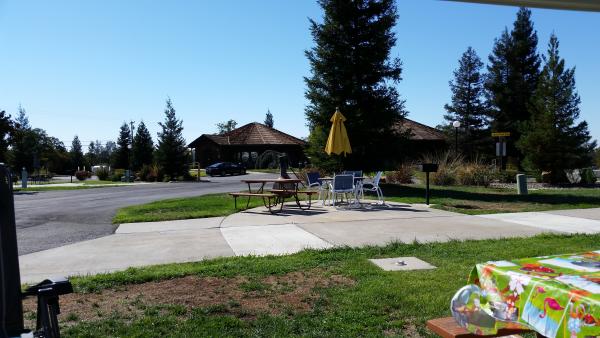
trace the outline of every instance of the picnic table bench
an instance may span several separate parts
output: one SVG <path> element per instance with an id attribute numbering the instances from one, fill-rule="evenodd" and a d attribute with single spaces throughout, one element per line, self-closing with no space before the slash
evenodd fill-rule
<path id="1" fill-rule="evenodd" d="M 261 198 L 265 207 L 272 213 L 274 213 L 282 210 L 286 198 L 293 197 L 298 207 L 303 210 L 307 210 L 310 209 L 312 201 L 312 195 L 319 193 L 315 191 L 303 191 L 299 190 L 298 186 L 302 181 L 299 179 L 287 179 L 280 178 L 276 179 L 261 179 L 243 180 L 241 181 L 248 184 L 248 192 L 243 192 L 229 193 L 234 199 L 234 206 L 237 210 L 237 197 L 248 197 L 246 208 L 249 207 L 250 198 Z M 308 196 L 308 202 L 305 206 L 300 202 L 299 195 L 304 195 Z M 274 183 L 274 188 L 265 191 L 265 185 L 268 183 Z M 253 191 L 251 185 L 254 184 L 261 184 L 258 188 Z M 279 211 L 275 208 L 279 204 Z"/>

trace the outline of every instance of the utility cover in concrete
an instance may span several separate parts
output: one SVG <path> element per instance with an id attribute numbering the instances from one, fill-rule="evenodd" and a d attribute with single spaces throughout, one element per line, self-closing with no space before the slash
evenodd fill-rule
<path id="1" fill-rule="evenodd" d="M 372 259 L 368 260 L 370 261 L 382 269 L 386 271 L 403 271 L 418 270 L 435 269 L 436 267 L 430 264 L 415 257 L 398 257 L 394 258 Z"/>

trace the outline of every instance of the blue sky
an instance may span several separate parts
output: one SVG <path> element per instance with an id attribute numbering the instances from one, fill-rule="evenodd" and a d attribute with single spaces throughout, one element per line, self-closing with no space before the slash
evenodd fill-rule
<path id="1" fill-rule="evenodd" d="M 145 121 L 154 137 L 163 118 L 164 100 L 170 95 L 179 116 L 184 122 L 184 135 L 189 142 L 201 134 L 216 132 L 215 123 L 234 118 L 240 125 L 254 121 L 262 122 L 268 108 L 274 115 L 276 128 L 300 137 L 308 135 L 303 112 L 305 105 L 303 76 L 309 75 L 309 66 L 303 52 L 313 45 L 309 30 L 308 18 L 321 18 L 321 10 L 314 0 L 134 1 L 109 0 L 97 1 L 0 1 L 0 107 L 14 115 L 20 103 L 27 110 L 32 126 L 43 128 L 69 145 L 76 133 L 86 146 L 90 140 L 114 140 L 123 121 Z M 398 0 L 397 45 L 391 54 L 402 59 L 404 65 L 403 80 L 398 87 L 412 119 L 434 126 L 442 121 L 443 106 L 450 98 L 448 82 L 460 56 L 468 46 L 473 46 L 482 59 L 486 62 L 496 37 L 514 21 L 517 8 L 430 0 Z M 600 138 L 600 83 L 600 34 L 591 34 L 600 31 L 600 13 L 573 12 L 533 9 L 533 17 L 540 41 L 540 49 L 545 51 L 549 36 L 554 30 L 560 41 L 562 55 L 570 66 L 576 66 L 577 86 L 582 99 L 582 118 L 588 120 L 593 137 Z"/>

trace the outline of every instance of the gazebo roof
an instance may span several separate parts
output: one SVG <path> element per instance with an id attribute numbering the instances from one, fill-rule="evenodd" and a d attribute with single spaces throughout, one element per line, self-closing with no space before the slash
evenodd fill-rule
<path id="1" fill-rule="evenodd" d="M 252 122 L 221 135 L 213 134 L 204 134 L 197 138 L 197 139 L 190 143 L 188 147 L 193 147 L 204 137 L 219 145 L 227 146 L 234 145 L 297 145 L 302 146 L 306 145 L 306 142 L 302 140 L 260 123 L 256 122 Z"/>

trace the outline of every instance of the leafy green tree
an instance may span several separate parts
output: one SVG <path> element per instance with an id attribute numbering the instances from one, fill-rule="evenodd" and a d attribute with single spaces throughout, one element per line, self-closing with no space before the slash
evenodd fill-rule
<path id="1" fill-rule="evenodd" d="M 78 167 L 81 171 L 82 170 L 85 164 L 83 151 L 82 150 L 82 146 L 78 136 L 76 134 L 72 140 L 71 149 L 69 153 L 70 155 L 71 168 L 75 171 Z"/>
<path id="2" fill-rule="evenodd" d="M 130 169 L 130 158 L 131 134 L 131 130 L 129 126 L 126 122 L 123 122 L 122 126 L 120 127 L 119 136 L 117 140 L 117 147 L 113 155 L 114 156 L 113 163 L 113 168 L 124 169 Z"/>
<path id="3" fill-rule="evenodd" d="M 347 119 L 346 126 L 352 147 L 352 153 L 346 157 L 328 157 L 324 152 L 325 140 L 320 134 L 309 138 L 315 151 L 310 160 L 318 166 L 335 161 L 348 168 L 360 168 L 366 170 L 374 170 L 391 166 L 391 156 L 397 157 L 401 152 L 399 145 L 401 140 L 395 131 L 395 125 L 405 116 L 404 103 L 400 98 L 395 86 L 401 79 L 402 65 L 398 58 L 390 58 L 390 51 L 397 41 L 393 30 L 398 17 L 394 0 L 356 0 L 352 1 L 318 0 L 324 12 L 323 23 L 310 19 L 311 33 L 316 46 L 305 52 L 311 67 L 311 75 L 305 78 L 307 89 L 305 95 L 309 102 L 305 112 L 311 133 L 322 133 L 331 127 L 330 119 L 338 106 Z"/>
<path id="4" fill-rule="evenodd" d="M 139 125 L 133 140 L 133 145 L 132 149 L 133 155 L 133 169 L 138 170 L 144 165 L 149 165 L 153 163 L 154 144 L 150 133 L 142 120 Z"/>
<path id="5" fill-rule="evenodd" d="M 526 8 L 520 8 L 510 34 L 506 28 L 500 38 L 496 39 L 493 51 L 489 59 L 487 80 L 485 84 L 488 94 L 488 102 L 491 108 L 490 113 L 492 131 L 508 131 L 512 134 L 509 139 L 507 152 L 509 156 L 522 157 L 514 143 L 520 139 L 520 124 L 529 120 L 531 115 L 529 104 L 536 89 L 540 70 L 540 58 L 537 52 L 538 38 L 531 19 L 531 11 Z"/>
<path id="6" fill-rule="evenodd" d="M 164 173 L 174 179 L 180 176 L 185 176 L 189 175 L 186 166 L 186 144 L 182 134 L 183 130 L 182 121 L 177 119 L 175 110 L 173 106 L 170 98 L 166 100 L 165 119 L 164 123 L 158 123 L 162 131 L 158 133 L 158 144 L 156 154 L 158 164 L 163 169 Z"/>
<path id="7" fill-rule="evenodd" d="M 14 125 L 10 115 L 7 115 L 5 111 L 1 110 L 0 113 L 0 162 L 7 164 L 9 163 L 8 156 L 8 150 L 11 139 L 15 131 Z"/>
<path id="8" fill-rule="evenodd" d="M 222 135 L 236 129 L 237 125 L 237 123 L 235 120 L 231 119 L 227 121 L 222 123 L 219 123 L 215 126 L 217 126 L 218 134 L 221 135 Z"/>
<path id="9" fill-rule="evenodd" d="M 481 71 L 483 64 L 473 48 L 469 46 L 459 61 L 459 68 L 454 71 L 454 80 L 449 82 L 450 88 L 452 92 L 451 104 L 446 104 L 444 107 L 447 112 L 443 117 L 447 122 L 446 130 L 452 133 L 452 140 L 454 140 L 452 122 L 459 121 L 461 125 L 460 140 L 460 145 L 459 150 L 463 150 L 468 156 L 474 156 L 485 147 L 490 138 L 486 137 L 488 108 L 484 96 L 483 78 Z"/>
<path id="10" fill-rule="evenodd" d="M 266 114 L 264 124 L 269 127 L 272 128 L 274 127 L 274 123 L 273 114 L 272 114 L 269 109 Z"/>
<path id="11" fill-rule="evenodd" d="M 575 87 L 575 69 L 565 68 L 565 61 L 559 56 L 559 42 L 557 37 L 553 34 L 548 45 L 547 57 L 543 57 L 544 65 L 535 94 L 532 100 L 532 115 L 530 121 L 523 128 L 523 134 L 518 143 L 519 148 L 525 156 L 524 161 L 525 167 L 537 170 L 551 171 L 551 181 L 558 183 L 567 180 L 563 169 L 572 169 L 584 166 L 591 165 L 590 156 L 594 151 L 596 143 L 591 141 L 586 121 L 577 122 L 580 114 L 580 98 Z"/>

